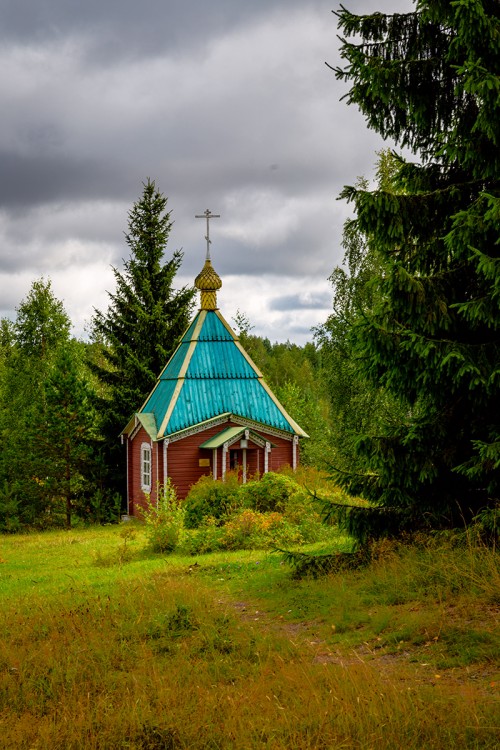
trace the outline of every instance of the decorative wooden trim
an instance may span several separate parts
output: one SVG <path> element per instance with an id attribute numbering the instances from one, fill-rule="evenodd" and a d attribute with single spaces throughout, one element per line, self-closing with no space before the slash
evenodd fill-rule
<path id="1" fill-rule="evenodd" d="M 140 449 L 140 480 L 141 488 L 143 492 L 150 492 L 152 485 L 152 460 L 153 456 L 152 445 L 151 443 L 142 442 Z M 149 456 L 149 485 L 144 483 L 144 462 L 144 453 L 147 449 Z"/>
<path id="2" fill-rule="evenodd" d="M 226 471 L 226 463 L 228 448 L 228 444 L 227 442 L 223 444 L 222 449 L 222 481 L 225 481 Z"/>
<path id="3" fill-rule="evenodd" d="M 294 471 L 296 470 L 297 466 L 297 449 L 299 441 L 299 436 L 295 435 L 293 439 L 292 458 L 292 467 Z"/>
<path id="4" fill-rule="evenodd" d="M 163 466 L 164 480 L 164 484 L 168 483 L 167 482 L 168 476 L 168 462 L 167 451 L 169 443 L 169 439 L 165 439 L 163 442 Z"/>
<path id="5" fill-rule="evenodd" d="M 223 415 L 218 416 L 197 424 L 189 428 L 186 428 L 170 435 L 169 435 L 168 439 L 173 442 L 206 430 L 210 427 L 225 423 L 231 419 L 231 413 L 228 412 Z"/>
<path id="6" fill-rule="evenodd" d="M 295 438 L 294 434 L 275 428 L 263 423 L 258 422 L 227 412 L 222 415 L 212 418 L 191 427 L 179 431 L 168 436 L 169 442 L 174 442 L 203 431 L 211 427 L 231 421 L 238 425 L 252 429 L 258 432 L 262 432 L 291 441 Z"/>
<path id="7" fill-rule="evenodd" d="M 264 473 L 267 474 L 269 470 L 269 455 L 271 451 L 271 445 L 268 440 L 266 442 L 264 452 Z"/>
<path id="8" fill-rule="evenodd" d="M 262 448 L 266 445 L 266 439 L 254 433 L 253 435 L 245 438 L 247 440 L 249 440 L 257 445 Z M 231 440 L 227 442 L 228 446 L 230 447 L 241 440 L 241 433 L 235 437 Z M 249 431 L 250 430 L 245 430 L 245 436 Z"/>
<path id="9" fill-rule="evenodd" d="M 133 440 L 139 432 L 142 425 L 139 420 L 135 416 L 136 422 L 136 424 L 134 428 L 129 437 L 130 440 Z"/>
<path id="10" fill-rule="evenodd" d="M 265 432 L 274 436 L 283 438 L 292 442 L 294 436 L 293 433 L 286 432 L 263 423 L 256 422 L 240 416 L 232 414 L 231 417 L 232 421 L 243 426 L 247 426 L 261 432 Z"/>
<path id="11" fill-rule="evenodd" d="M 130 440 L 127 435 L 125 443 L 126 451 L 126 485 L 127 491 L 126 495 L 127 503 L 127 514 L 130 515 L 130 485 L 129 462 L 129 456 Z"/>

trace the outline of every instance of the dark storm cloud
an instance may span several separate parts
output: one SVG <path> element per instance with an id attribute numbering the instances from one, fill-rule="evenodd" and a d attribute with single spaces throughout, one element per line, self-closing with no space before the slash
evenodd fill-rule
<path id="1" fill-rule="evenodd" d="M 117 59 L 155 56 L 167 52 L 171 54 L 205 46 L 214 36 L 231 31 L 235 26 L 253 22 L 263 14 L 269 15 L 274 9 L 283 7 L 282 0 L 254 0 L 250 3 L 233 0 L 219 0 L 209 3 L 203 0 L 91 0 L 2 0 L 1 8 L 2 38 L 13 43 L 24 45 L 53 42 L 74 34 L 88 38 L 88 63 L 101 64 Z M 300 0 L 287 0 L 288 11 L 301 5 Z"/>
<path id="2" fill-rule="evenodd" d="M 84 158 L 73 155 L 69 156 L 40 154 L 24 155 L 0 150 L 0 173 L 3 177 L 0 181 L 0 205 L 6 209 L 18 209 L 23 206 L 36 204 L 40 202 L 51 203 L 64 197 L 66 201 L 91 199 L 98 195 L 106 194 L 111 198 L 113 194 L 111 187 L 119 178 L 118 170 L 111 164 L 106 164 L 96 159 Z"/>
<path id="3" fill-rule="evenodd" d="M 193 217 L 208 207 L 222 216 L 212 228 L 214 262 L 219 272 L 237 288 L 242 277 L 265 279 L 266 309 L 258 295 L 252 301 L 260 326 L 270 325 L 268 317 L 297 334 L 322 312 L 314 301 L 326 300 L 327 278 L 342 256 L 341 233 L 350 208 L 335 199 L 345 183 L 352 184 L 358 175 L 370 175 L 382 141 L 367 129 L 359 112 L 338 100 L 346 91 L 323 62 L 338 63 L 335 17 L 327 0 L 212 0 L 114 0 L 0 0 L 0 280 L 3 306 L 18 304 L 34 277 L 50 276 L 72 315 L 83 317 L 106 302 L 105 290 L 113 282 L 110 264 L 120 267 L 129 252 L 124 240 L 128 210 L 141 193 L 143 180 L 150 176 L 168 197 L 174 223 L 167 253 L 183 247 L 182 283 L 191 283 L 204 253 L 204 226 Z M 393 0 L 352 0 L 350 11 L 405 9 Z M 291 318 L 295 311 L 302 311 L 299 323 Z"/>

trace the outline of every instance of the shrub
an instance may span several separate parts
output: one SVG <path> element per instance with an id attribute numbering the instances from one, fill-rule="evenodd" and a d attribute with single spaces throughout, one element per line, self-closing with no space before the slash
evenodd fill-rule
<path id="1" fill-rule="evenodd" d="M 209 516 L 204 518 L 200 526 L 196 529 L 187 531 L 183 543 L 183 549 L 190 555 L 205 554 L 221 550 L 222 546 L 221 541 L 224 534 L 224 527 L 220 526 L 215 518 Z"/>
<path id="2" fill-rule="evenodd" d="M 227 472 L 225 481 L 215 480 L 210 476 L 203 476 L 191 488 L 184 503 L 186 528 L 191 529 L 198 528 L 205 518 L 209 517 L 213 518 L 221 525 L 241 504 L 240 492 L 241 486 L 238 481 L 237 473 Z"/>
<path id="3" fill-rule="evenodd" d="M 203 477 L 192 487 L 184 505 L 186 511 L 185 524 L 190 531 L 185 536 L 183 547 L 189 554 L 201 554 L 226 549 L 271 548 L 276 546 L 312 543 L 322 540 L 330 534 L 330 529 L 324 525 L 311 493 L 288 475 L 270 472 L 258 480 L 253 480 L 244 485 L 239 484 L 235 473 L 227 473 L 225 482 L 215 481 L 210 477 Z"/>
<path id="4" fill-rule="evenodd" d="M 282 474 L 269 472 L 260 479 L 252 481 L 247 484 L 242 486 L 241 490 L 243 501 L 243 505 L 257 511 L 262 513 L 269 512 L 283 512 L 287 502 L 291 495 L 300 488 L 294 480 Z"/>
<path id="5" fill-rule="evenodd" d="M 271 548 L 281 544 L 300 544 L 303 540 L 299 529 L 286 521 L 282 514 L 276 513 L 262 513 L 249 509 L 244 509 L 225 524 L 220 544 L 227 549 L 264 548 Z"/>
<path id="6" fill-rule="evenodd" d="M 168 478 L 166 485 L 158 487 L 158 499 L 155 505 L 147 495 L 147 506 L 143 513 L 149 545 L 154 552 L 172 552 L 181 543 L 184 532 L 184 525 L 185 511 L 177 499 L 175 490 Z"/>

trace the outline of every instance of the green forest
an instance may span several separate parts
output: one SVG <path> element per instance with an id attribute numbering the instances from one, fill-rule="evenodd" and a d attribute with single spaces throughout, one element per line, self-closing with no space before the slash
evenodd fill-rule
<path id="1" fill-rule="evenodd" d="M 347 497 L 365 499 L 365 504 L 331 503 L 324 512 L 357 538 L 395 536 L 414 529 L 455 528 L 479 518 L 493 530 L 498 507 L 500 462 L 499 390 L 500 378 L 500 266 L 499 243 L 500 211 L 500 15 L 496 1 L 423 2 L 410 14 L 356 16 L 342 7 L 338 12 L 342 64 L 331 73 L 348 84 L 347 104 L 359 107 L 369 127 L 396 145 L 373 156 L 378 169 L 375 185 L 361 177 L 340 196 L 354 209 L 341 237 L 332 237 L 332 259 L 343 247 L 344 263 L 331 269 L 332 312 L 304 347 L 256 337 L 243 309 L 230 321 L 276 395 L 311 438 L 303 443 L 302 462 L 325 472 Z M 50 278 L 35 279 L 25 299 L 19 301 L 14 320 L 2 319 L 0 330 L 0 531 L 117 521 L 124 510 L 125 464 L 119 433 L 147 395 L 186 328 L 196 305 L 194 289 L 175 284 L 183 253 L 167 249 L 172 220 L 166 197 L 150 178 L 130 210 L 125 238 L 129 253 L 122 270 L 114 269 L 116 285 L 106 310 L 95 310 L 85 341 L 72 338 L 70 318 L 52 290 Z"/>
<path id="2" fill-rule="evenodd" d="M 300 441 L 300 465 L 241 482 L 236 470 L 226 472 L 224 483 L 204 475 L 180 502 L 170 479 L 145 501 L 142 518 L 126 517 L 126 459 L 119 435 L 148 395 L 198 307 L 195 287 L 180 285 L 183 252 L 170 249 L 172 224 L 169 188 L 145 177 L 125 222 L 125 248 L 106 307 L 95 309 L 83 339 L 72 336 L 72 322 L 49 277 L 35 278 L 11 319 L 0 320 L 0 747 L 21 750 L 295 750 L 496 749 L 498 745 L 498 665 L 500 425 L 500 3 L 496 0 L 416 0 L 410 13 L 355 15 L 342 6 L 336 12 L 341 61 L 325 73 L 344 84 L 344 105 L 358 108 L 367 125 L 387 142 L 373 157 L 375 178 L 359 175 L 337 197 L 353 209 L 339 236 L 331 236 L 331 310 L 304 346 L 260 337 L 244 308 L 227 320 L 283 405 L 310 437 Z"/>

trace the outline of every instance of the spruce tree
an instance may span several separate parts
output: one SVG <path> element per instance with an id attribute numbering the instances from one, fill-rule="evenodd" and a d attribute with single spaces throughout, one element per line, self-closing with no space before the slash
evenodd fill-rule
<path id="1" fill-rule="evenodd" d="M 166 210 L 167 199 L 156 187 L 155 182 L 148 179 L 143 185 L 143 194 L 129 212 L 128 229 L 125 238 L 131 255 L 124 263 L 124 271 L 113 268 L 117 291 L 109 294 L 110 304 L 106 312 L 95 311 L 92 326 L 94 337 L 104 343 L 104 364 L 93 364 L 93 369 L 108 389 L 108 396 L 102 403 L 105 460 L 108 471 L 108 490 L 124 493 L 126 468 L 123 448 L 119 443 L 119 435 L 134 412 L 139 409 L 188 325 L 193 305 L 194 289 L 185 287 L 175 291 L 173 284 L 182 261 L 182 251 L 174 251 L 171 258 L 164 263 L 164 256 L 172 224 L 170 212 Z"/>
<path id="2" fill-rule="evenodd" d="M 343 34 L 341 55 L 346 63 L 335 71 L 338 78 L 351 83 L 347 101 L 358 105 L 372 129 L 415 153 L 416 161 L 400 158 L 392 186 L 371 190 L 347 186 L 342 195 L 355 205 L 357 227 L 382 263 L 372 282 L 378 288 L 372 304 L 348 333 L 362 373 L 376 386 L 384 387 L 405 405 L 404 417 L 374 435 L 359 436 L 356 449 L 364 470 L 335 476 L 351 494 L 361 494 L 375 505 L 368 513 L 347 512 L 348 525 L 360 537 L 368 533 L 380 534 L 423 525 L 457 525 L 469 520 L 482 508 L 492 508 L 499 499 L 500 433 L 498 418 L 500 371 L 500 269 L 499 246 L 500 206 L 500 5 L 494 0 L 420 0 L 414 13 L 358 16 L 341 7 L 337 14 Z"/>

